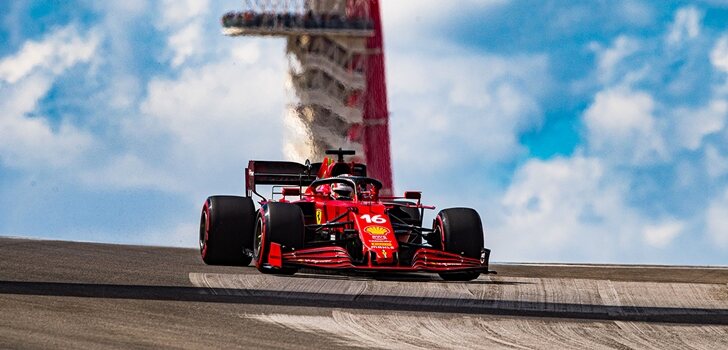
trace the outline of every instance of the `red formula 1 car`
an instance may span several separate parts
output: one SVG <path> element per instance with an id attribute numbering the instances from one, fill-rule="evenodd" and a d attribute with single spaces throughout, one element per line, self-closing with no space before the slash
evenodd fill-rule
<path id="1" fill-rule="evenodd" d="M 434 219 L 432 227 L 422 227 L 423 210 L 435 208 L 420 203 L 421 192 L 406 192 L 400 197 L 386 197 L 378 195 L 382 185 L 378 180 L 366 176 L 366 166 L 360 163 L 344 161 L 344 155 L 354 155 L 353 151 L 339 149 L 325 152 L 337 156 L 337 160 L 325 158 L 323 163 L 300 163 L 277 161 L 250 161 L 246 173 L 246 196 L 211 196 L 205 202 L 202 209 L 199 237 L 201 255 L 205 264 L 247 266 L 252 260 L 259 271 L 266 273 L 293 274 L 300 268 L 340 269 L 358 271 L 421 271 L 438 273 L 444 280 L 471 280 L 488 271 L 489 249 L 484 248 L 484 238 L 481 220 L 477 212 L 469 208 L 453 208 L 441 210 Z M 258 185 L 272 185 L 272 195 L 280 195 L 280 200 L 266 199 L 256 191 Z M 260 208 L 256 210 L 252 195 L 260 197 Z"/>

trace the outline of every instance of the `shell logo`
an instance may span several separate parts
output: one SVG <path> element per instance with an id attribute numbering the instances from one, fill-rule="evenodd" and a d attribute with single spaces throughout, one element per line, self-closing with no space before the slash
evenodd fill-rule
<path id="1" fill-rule="evenodd" d="M 391 231 L 387 228 L 383 226 L 369 226 L 364 229 L 364 231 L 372 235 L 384 235 L 390 232 Z"/>

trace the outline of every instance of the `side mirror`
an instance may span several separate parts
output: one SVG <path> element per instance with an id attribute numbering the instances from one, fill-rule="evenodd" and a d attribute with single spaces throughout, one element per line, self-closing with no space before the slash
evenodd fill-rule
<path id="1" fill-rule="evenodd" d="M 405 199 L 418 200 L 418 202 L 421 198 L 421 192 L 417 191 L 405 191 L 404 194 Z"/>
<path id="2" fill-rule="evenodd" d="M 298 187 L 286 187 L 282 189 L 282 194 L 284 197 L 289 196 L 299 196 L 301 193 L 301 189 Z"/>

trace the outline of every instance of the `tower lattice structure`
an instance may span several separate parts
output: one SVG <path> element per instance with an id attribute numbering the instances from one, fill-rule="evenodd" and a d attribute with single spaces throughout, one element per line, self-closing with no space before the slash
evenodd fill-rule
<path id="1" fill-rule="evenodd" d="M 242 11 L 226 13 L 222 18 L 223 34 L 231 36 L 274 36 L 287 38 L 286 50 L 289 61 L 289 77 L 296 98 L 289 107 L 288 122 L 296 126 L 299 136 L 287 141 L 287 151 L 292 158 L 321 159 L 326 149 L 347 148 L 357 150 L 358 160 L 368 163 L 369 174 L 384 183 L 382 194 L 391 194 L 392 178 L 381 18 L 378 0 L 249 0 L 244 3 Z"/>

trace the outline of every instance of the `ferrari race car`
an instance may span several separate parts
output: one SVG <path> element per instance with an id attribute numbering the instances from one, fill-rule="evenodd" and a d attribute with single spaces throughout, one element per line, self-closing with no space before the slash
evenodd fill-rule
<path id="1" fill-rule="evenodd" d="M 250 161 L 246 170 L 246 196 L 210 196 L 202 207 L 199 235 L 200 252 L 204 263 L 212 265 L 247 266 L 252 260 L 259 271 L 274 274 L 292 274 L 301 268 L 339 269 L 355 271 L 418 271 L 438 273 L 445 280 L 467 281 L 489 272 L 488 267 L 490 250 L 485 248 L 482 224 L 478 212 L 469 208 L 453 208 L 441 210 L 434 219 L 432 227 L 423 227 L 422 220 L 425 209 L 436 209 L 421 203 L 421 193 L 409 191 L 400 196 L 380 196 L 381 182 L 366 175 L 366 164 L 344 161 L 344 155 L 354 155 L 354 150 L 328 150 L 327 155 L 337 155 L 337 160 L 326 157 L 322 163 L 300 163 L 279 161 Z M 271 199 L 267 199 L 257 192 L 258 185 L 272 185 Z M 253 195 L 260 197 L 259 210 L 254 206 Z"/>

